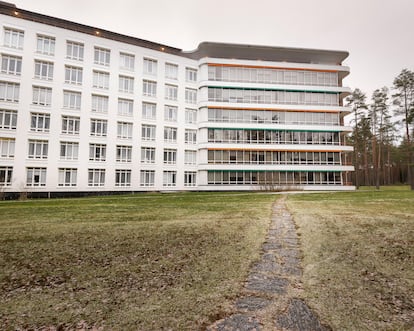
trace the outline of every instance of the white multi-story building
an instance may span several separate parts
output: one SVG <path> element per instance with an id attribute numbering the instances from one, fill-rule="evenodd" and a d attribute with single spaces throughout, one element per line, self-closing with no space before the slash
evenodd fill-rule
<path id="1" fill-rule="evenodd" d="M 344 125 L 343 118 L 350 110 L 343 106 L 343 98 L 351 91 L 341 83 L 350 70 L 341 63 L 348 56 L 348 52 L 215 43 L 201 43 L 197 50 L 190 52 L 92 27 L 19 9 L 11 4 L 0 2 L 1 31 L 0 116 L 0 190 L 8 192 L 93 192 L 175 190 L 249 190 L 291 187 L 310 190 L 333 189 L 337 190 L 354 189 L 348 184 L 353 167 L 347 164 L 347 155 L 353 148 L 345 145 L 345 133 L 352 130 Z"/>

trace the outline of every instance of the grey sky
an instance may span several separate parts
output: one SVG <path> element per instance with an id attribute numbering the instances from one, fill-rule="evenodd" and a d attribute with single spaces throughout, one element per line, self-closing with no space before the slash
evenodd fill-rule
<path id="1" fill-rule="evenodd" d="M 392 85 L 393 78 L 404 68 L 414 69 L 414 43 L 411 38 L 414 31 L 414 0 L 350 0 L 346 1 L 330 0 L 157 0 L 5 0 L 14 3 L 20 8 L 89 25 L 191 51 L 202 41 L 230 42 L 277 46 L 342 50 L 347 50 L 351 54 L 344 64 L 351 66 L 351 74 L 344 83 L 352 88 L 359 87 L 369 95 L 374 89 Z"/>

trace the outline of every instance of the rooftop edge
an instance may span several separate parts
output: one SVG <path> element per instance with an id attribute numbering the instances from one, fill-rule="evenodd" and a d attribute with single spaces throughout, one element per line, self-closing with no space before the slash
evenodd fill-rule
<path id="1" fill-rule="evenodd" d="M 264 61 L 286 62 L 318 64 L 341 65 L 344 60 L 348 57 L 349 53 L 345 51 L 283 47 L 256 45 L 215 42 L 201 42 L 195 50 L 189 51 L 184 51 L 178 48 L 114 32 L 103 29 L 82 24 L 17 8 L 15 4 L 7 2 L 0 1 L 0 14 L 6 15 L 35 22 L 53 26 L 74 31 L 129 44 L 196 60 L 204 57 Z"/>

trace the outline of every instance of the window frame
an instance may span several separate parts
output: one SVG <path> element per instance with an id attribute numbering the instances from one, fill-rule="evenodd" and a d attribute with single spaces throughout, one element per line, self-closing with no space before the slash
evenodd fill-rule
<path id="1" fill-rule="evenodd" d="M 27 158 L 30 159 L 39 159 L 44 160 L 48 159 L 48 153 L 49 147 L 48 140 L 33 139 L 29 139 L 28 142 L 28 151 Z"/>
<path id="2" fill-rule="evenodd" d="M 62 115 L 61 122 L 61 133 L 64 134 L 75 135 L 79 135 L 80 129 L 80 117 L 74 116 Z"/>
<path id="3" fill-rule="evenodd" d="M 12 28 L 8 27 L 4 27 L 3 30 L 3 46 L 20 50 L 23 49 L 24 43 L 24 36 L 25 32 L 22 30 Z"/>
<path id="4" fill-rule="evenodd" d="M 50 130 L 50 114 L 48 113 L 31 112 L 30 115 L 30 131 L 35 132 L 41 132 L 48 133 Z"/>
<path id="5" fill-rule="evenodd" d="M 77 142 L 64 141 L 60 141 L 60 159 L 63 160 L 78 160 L 79 154 L 79 143 Z"/>
<path id="6" fill-rule="evenodd" d="M 101 65 L 108 67 L 110 66 L 110 60 L 111 50 L 109 49 L 97 46 L 95 46 L 94 49 L 94 64 Z"/>
<path id="7" fill-rule="evenodd" d="M 41 34 L 37 34 L 36 43 L 36 52 L 41 54 L 48 55 L 52 55 L 52 57 L 55 53 L 55 50 L 56 38 L 54 37 Z"/>
<path id="8" fill-rule="evenodd" d="M 12 75 L 19 76 L 21 75 L 22 65 L 22 57 L 13 55 L 5 54 L 1 53 L 1 73 L 6 74 Z"/>
<path id="9" fill-rule="evenodd" d="M 107 150 L 107 146 L 106 144 L 98 143 L 89 143 L 89 161 L 100 162 L 106 162 Z"/>
<path id="10" fill-rule="evenodd" d="M 65 65 L 65 83 L 67 84 L 78 85 L 82 85 L 83 77 L 83 69 L 84 68 L 70 65 Z"/>
<path id="11" fill-rule="evenodd" d="M 29 187 L 33 187 L 46 186 L 47 172 L 47 168 L 45 167 L 27 167 L 26 170 L 26 186 Z M 29 174 L 31 174 L 31 175 L 29 179 Z"/>
<path id="12" fill-rule="evenodd" d="M 58 168 L 58 186 L 61 187 L 72 187 L 77 186 L 77 168 Z"/>
<path id="13" fill-rule="evenodd" d="M 82 61 L 84 60 L 84 45 L 83 43 L 67 40 L 66 43 L 66 58 L 71 60 Z"/>

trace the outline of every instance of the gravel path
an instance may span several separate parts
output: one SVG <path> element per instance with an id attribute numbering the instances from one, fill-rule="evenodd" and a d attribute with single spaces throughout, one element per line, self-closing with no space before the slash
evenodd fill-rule
<path id="1" fill-rule="evenodd" d="M 304 331 L 330 331 L 330 328 L 321 324 L 318 318 L 311 310 L 304 301 L 297 297 L 301 289 L 301 280 L 302 270 L 300 264 L 301 260 L 298 239 L 292 217 L 286 208 L 284 197 L 274 203 L 271 223 L 266 240 L 262 247 L 263 252 L 259 261 L 253 264 L 241 296 L 235 303 L 235 310 L 234 314 L 216 322 L 207 328 L 208 331 L 262 331 L 275 330 Z"/>

